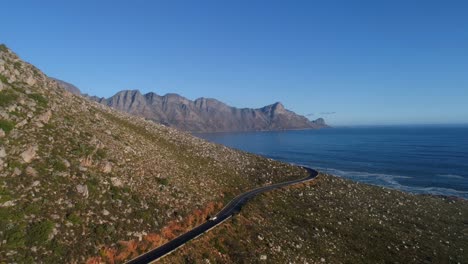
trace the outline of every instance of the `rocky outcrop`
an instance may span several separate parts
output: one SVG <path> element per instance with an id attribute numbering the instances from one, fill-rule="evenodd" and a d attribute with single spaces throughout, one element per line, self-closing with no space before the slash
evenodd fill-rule
<path id="1" fill-rule="evenodd" d="M 322 128 L 327 126 L 322 118 L 312 121 L 305 117 L 288 110 L 279 102 L 258 109 L 244 108 L 241 109 L 229 106 L 215 99 L 204 98 L 200 98 L 193 101 L 176 94 L 168 94 L 161 96 L 151 92 L 143 95 L 137 90 L 127 90 L 120 92 L 109 98 L 89 98 L 116 109 L 160 123 L 183 130 L 191 132 L 222 132 L 245 131 L 284 130 Z"/>

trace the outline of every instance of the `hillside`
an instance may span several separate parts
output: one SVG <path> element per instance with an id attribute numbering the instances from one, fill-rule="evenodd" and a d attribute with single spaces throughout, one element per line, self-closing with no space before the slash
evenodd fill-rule
<path id="1" fill-rule="evenodd" d="M 255 186 L 304 176 L 306 172 L 299 168 L 209 143 L 176 130 L 119 112 L 66 91 L 56 81 L 49 78 L 32 65 L 24 62 L 5 46 L 0 45 L 0 261 L 10 263 L 82 263 L 88 260 L 92 263 L 112 259 L 120 262 L 148 249 L 158 245 L 202 221 L 210 214 L 234 196 Z"/>
<path id="2" fill-rule="evenodd" d="M 122 91 L 109 98 L 91 98 L 101 103 L 119 110 L 182 130 L 192 132 L 223 132 L 277 130 L 322 128 L 327 126 L 324 120 L 320 118 L 314 121 L 310 121 L 306 117 L 298 115 L 293 112 L 288 110 L 279 102 L 257 109 L 245 108 L 241 109 L 229 106 L 215 99 L 201 98 L 192 101 L 177 94 L 169 94 L 162 96 L 152 93 L 142 94 L 137 90 Z"/>
<path id="3" fill-rule="evenodd" d="M 468 201 L 457 198 L 414 195 L 384 188 L 357 183 L 329 175 L 321 175 L 311 183 L 270 192 L 255 198 L 239 214 L 221 226 L 170 255 L 162 259 L 161 263 L 368 263 L 468 263 Z"/>

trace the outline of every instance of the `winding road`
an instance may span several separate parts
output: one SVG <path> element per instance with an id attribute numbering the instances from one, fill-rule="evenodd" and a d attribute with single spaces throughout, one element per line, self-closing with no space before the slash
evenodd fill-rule
<path id="1" fill-rule="evenodd" d="M 302 167 L 308 171 L 309 176 L 305 178 L 296 180 L 279 183 L 257 188 L 239 195 L 232 200 L 214 217 L 210 220 L 185 233 L 161 246 L 154 249 L 131 260 L 126 264 L 140 264 L 149 263 L 155 261 L 179 248 L 189 241 L 196 238 L 211 229 L 225 221 L 234 215 L 240 212 L 241 208 L 252 198 L 257 195 L 264 192 L 282 187 L 299 183 L 309 181 L 318 175 L 318 172 L 310 168 Z"/>

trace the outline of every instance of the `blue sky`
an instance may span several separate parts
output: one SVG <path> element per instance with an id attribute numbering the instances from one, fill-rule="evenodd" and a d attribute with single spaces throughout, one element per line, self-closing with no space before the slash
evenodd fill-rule
<path id="1" fill-rule="evenodd" d="M 174 92 L 189 98 L 212 97 L 237 107 L 260 107 L 280 100 L 286 107 L 303 115 L 312 114 L 310 118 L 323 117 L 333 125 L 411 124 L 468 123 L 468 1 L 364 1 L 273 1 L 140 1 L 29 1 L 15 0 L 2 4 L 0 23 L 0 42 L 5 43 L 23 58 L 41 68 L 46 74 L 71 82 L 87 93 L 106 97 L 124 89 L 138 89 L 144 92 L 154 91 L 159 94 Z"/>

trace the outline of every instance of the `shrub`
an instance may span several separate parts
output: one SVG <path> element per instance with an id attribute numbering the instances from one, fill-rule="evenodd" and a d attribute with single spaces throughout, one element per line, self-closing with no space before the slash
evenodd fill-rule
<path id="1" fill-rule="evenodd" d="M 45 97 L 40 94 L 36 93 L 33 93 L 28 95 L 31 99 L 35 100 L 38 105 L 38 106 L 42 107 L 46 107 L 48 103 L 48 101 Z"/>
<path id="2" fill-rule="evenodd" d="M 157 182 L 162 185 L 168 185 L 169 182 L 167 178 L 156 178 Z"/>
<path id="3" fill-rule="evenodd" d="M 7 189 L 0 187 L 0 203 L 2 203 L 8 201 L 12 199 L 10 191 Z"/>
<path id="4" fill-rule="evenodd" d="M 105 159 L 107 156 L 107 154 L 105 150 L 103 149 L 98 149 L 95 154 L 96 158 L 99 160 Z"/>
<path id="5" fill-rule="evenodd" d="M 0 107 L 4 107 L 10 105 L 11 103 L 16 101 L 18 97 L 17 93 L 16 95 L 12 90 L 5 90 L 0 92 Z"/>
<path id="6" fill-rule="evenodd" d="M 73 213 L 72 213 L 67 216 L 67 220 L 71 222 L 72 223 L 77 225 L 82 223 L 82 222 L 81 218 L 77 215 Z"/>
<path id="7" fill-rule="evenodd" d="M 56 171 L 63 171 L 67 170 L 67 168 L 64 162 L 58 159 L 56 159 L 52 161 L 52 166 L 55 172 Z"/>
<path id="8" fill-rule="evenodd" d="M 6 84 L 8 84 L 8 81 L 6 77 L 0 74 L 0 81 Z"/>
<path id="9" fill-rule="evenodd" d="M 82 143 L 78 143 L 72 150 L 72 153 L 78 156 L 88 156 L 93 153 L 93 148 L 90 146 Z"/>
<path id="10" fill-rule="evenodd" d="M 98 177 L 95 175 L 90 175 L 87 181 L 86 182 L 87 188 L 88 186 L 89 194 L 90 196 L 97 195 L 99 192 L 99 182 L 100 184 Z"/>
<path id="11" fill-rule="evenodd" d="M 15 126 L 13 122 L 6 120 L 4 120 L 0 119 L 0 127 L 3 131 L 7 133 L 11 131 L 14 127 Z"/>
<path id="12" fill-rule="evenodd" d="M 21 247 L 25 245 L 25 234 L 24 230 L 22 226 L 18 226 L 14 225 L 11 229 L 4 231 L 4 238 L 5 236 L 7 242 L 6 247 L 11 248 L 16 248 Z"/>
<path id="13" fill-rule="evenodd" d="M 3 52 L 8 52 L 8 49 L 5 44 L 0 44 L 0 51 Z"/>
<path id="14" fill-rule="evenodd" d="M 19 62 L 15 62 L 13 65 L 16 70 L 20 70 L 21 68 L 21 63 Z"/>
<path id="15" fill-rule="evenodd" d="M 37 222 L 30 225 L 27 231 L 27 241 L 26 241 L 28 245 L 39 245 L 44 244 L 48 241 L 49 235 L 52 232 L 54 224 L 49 220 L 45 220 L 43 221 Z"/>

